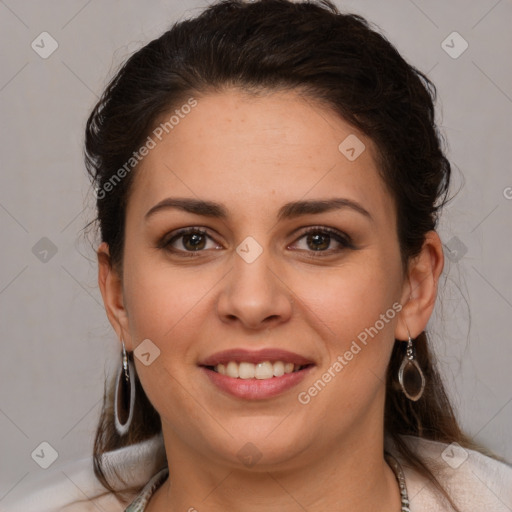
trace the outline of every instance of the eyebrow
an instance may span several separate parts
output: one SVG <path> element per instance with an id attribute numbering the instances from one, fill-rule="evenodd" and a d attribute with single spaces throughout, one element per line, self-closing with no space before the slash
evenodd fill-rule
<path id="1" fill-rule="evenodd" d="M 359 213 L 371 220 L 373 219 L 370 213 L 360 204 L 353 200 L 345 198 L 333 198 L 322 200 L 296 201 L 287 203 L 279 209 L 278 216 L 279 221 L 286 220 L 308 214 L 318 214 L 335 210 L 346 209 L 350 209 Z M 158 212 L 170 209 L 176 209 L 197 215 L 226 220 L 229 216 L 226 208 L 222 205 L 216 202 L 189 198 L 167 198 L 154 205 L 145 215 L 145 221 Z"/>

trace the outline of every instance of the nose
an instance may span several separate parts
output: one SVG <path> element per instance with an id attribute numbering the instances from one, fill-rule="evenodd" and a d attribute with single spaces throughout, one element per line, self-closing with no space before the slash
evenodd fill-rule
<path id="1" fill-rule="evenodd" d="M 289 320 L 292 314 L 293 304 L 292 292 L 280 278 L 278 270 L 272 268 L 272 262 L 266 250 L 252 263 L 247 262 L 237 254 L 233 254 L 234 262 L 233 268 L 222 281 L 223 287 L 218 297 L 217 306 L 217 313 L 223 322 L 234 324 L 238 323 L 247 329 L 256 330 L 274 327 Z"/>

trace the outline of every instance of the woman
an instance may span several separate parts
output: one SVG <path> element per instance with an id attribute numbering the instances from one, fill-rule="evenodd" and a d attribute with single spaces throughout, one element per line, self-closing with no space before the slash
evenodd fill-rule
<path id="1" fill-rule="evenodd" d="M 95 472 L 110 494 L 91 501 L 97 505 L 116 494 L 120 502 L 112 509 L 131 511 L 320 510 L 351 511 L 512 510 L 512 468 L 478 452 L 459 427 L 438 374 L 425 331 L 434 306 L 443 263 L 442 244 L 434 228 L 449 188 L 450 170 L 434 121 L 435 89 L 426 77 L 404 61 L 391 44 L 357 15 L 341 15 L 329 1 L 305 3 L 276 0 L 249 2 L 229 0 L 210 5 L 198 18 L 181 22 L 133 55 L 114 78 L 88 120 L 86 139 L 86 163 L 95 185 L 101 241 L 98 249 L 99 283 L 108 317 L 123 347 L 120 371 L 108 390 L 95 444 Z M 128 453 L 136 454 L 130 463 L 118 459 Z"/>

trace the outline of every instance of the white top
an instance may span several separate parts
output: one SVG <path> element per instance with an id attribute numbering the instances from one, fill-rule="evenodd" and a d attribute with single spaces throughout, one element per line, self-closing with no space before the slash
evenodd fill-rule
<path id="1" fill-rule="evenodd" d="M 462 449 L 456 444 L 449 445 L 407 436 L 405 440 L 415 451 L 421 455 L 455 502 L 463 512 L 512 512 L 512 466 L 500 462 L 474 451 Z M 126 508 L 111 494 L 106 492 L 93 474 L 92 457 L 52 469 L 42 470 L 38 476 L 25 478 L 0 501 L 0 512 L 98 512 L 123 512 Z M 143 443 L 104 454 L 107 458 L 123 467 L 122 478 L 134 485 L 145 485 L 166 463 L 162 437 L 159 435 Z M 389 450 L 401 463 L 404 471 L 411 512 L 451 511 L 430 484 L 407 466 L 393 450 Z M 115 481 L 114 476 L 110 474 L 109 479 Z"/>

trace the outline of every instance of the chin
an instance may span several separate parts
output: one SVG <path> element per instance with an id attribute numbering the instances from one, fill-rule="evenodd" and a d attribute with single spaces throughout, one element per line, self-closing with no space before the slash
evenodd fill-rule
<path id="1" fill-rule="evenodd" d="M 229 431 L 234 437 L 223 436 L 223 440 L 219 442 L 212 442 L 210 448 L 217 453 L 216 457 L 223 459 L 230 465 L 240 469 L 245 468 L 252 471 L 264 471 L 275 470 L 280 467 L 284 468 L 291 465 L 292 461 L 306 449 L 308 444 L 303 433 L 293 432 L 288 428 L 279 429 L 278 425 L 283 418 L 274 418 L 270 422 L 267 417 L 260 423 L 255 419 L 247 419 L 235 430 L 233 423 Z"/>

